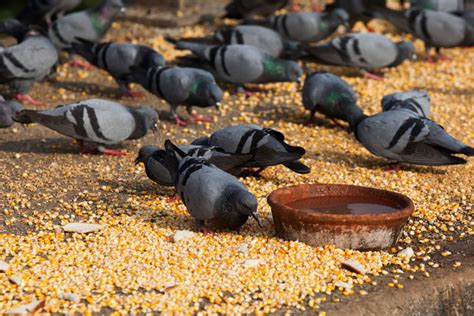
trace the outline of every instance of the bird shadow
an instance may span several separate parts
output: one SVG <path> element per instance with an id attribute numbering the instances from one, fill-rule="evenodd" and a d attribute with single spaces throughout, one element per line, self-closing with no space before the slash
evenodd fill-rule
<path id="1" fill-rule="evenodd" d="M 375 157 L 371 158 L 364 155 L 354 153 L 329 150 L 323 150 L 318 153 L 307 153 L 307 158 L 319 161 L 329 161 L 336 162 L 351 168 L 361 167 L 372 170 L 387 170 L 392 164 L 383 159 Z M 416 165 L 402 164 L 401 169 L 403 171 L 408 171 L 423 174 L 432 174 L 443 175 L 447 173 L 447 170 L 437 169 L 432 166 L 420 166 Z"/>
<path id="2" fill-rule="evenodd" d="M 117 98 L 121 98 L 122 96 L 118 91 L 118 89 L 114 87 L 105 86 L 93 83 L 85 82 L 61 81 L 53 80 L 49 80 L 50 84 L 54 86 L 55 88 L 60 89 L 60 88 L 71 91 L 76 92 L 83 92 L 85 91 L 91 94 L 97 94 L 116 99 Z"/>
<path id="3" fill-rule="evenodd" d="M 79 149 L 77 145 L 73 144 L 70 139 L 64 138 L 59 137 L 57 138 L 49 138 L 46 140 L 43 138 L 35 138 L 23 140 L 18 140 L 6 141 L 0 142 L 0 151 L 6 152 L 21 153 L 27 153 L 50 154 L 75 154 L 79 153 Z"/>

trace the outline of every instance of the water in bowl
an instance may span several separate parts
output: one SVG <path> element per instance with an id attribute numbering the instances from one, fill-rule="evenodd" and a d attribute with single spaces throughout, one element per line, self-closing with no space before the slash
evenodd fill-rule
<path id="1" fill-rule="evenodd" d="M 401 206 L 394 205 L 394 203 L 379 198 L 359 196 L 324 196 L 326 197 L 317 196 L 298 200 L 288 203 L 287 206 L 308 212 L 314 212 L 328 214 L 371 214 L 390 213 L 402 209 Z"/>

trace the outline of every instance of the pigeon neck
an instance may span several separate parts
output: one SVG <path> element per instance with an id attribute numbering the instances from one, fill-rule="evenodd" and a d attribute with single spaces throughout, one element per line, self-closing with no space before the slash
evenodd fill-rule
<path id="1" fill-rule="evenodd" d="M 107 1 L 104 1 L 92 11 L 92 14 L 90 14 L 92 24 L 95 30 L 100 33 L 105 32 L 110 26 L 115 18 L 120 12 L 122 8 L 109 5 Z"/>
<path id="2" fill-rule="evenodd" d="M 347 121 L 349 122 L 350 130 L 354 132 L 356 132 L 358 127 L 360 123 L 368 117 L 368 116 L 364 114 L 362 110 L 356 105 L 354 104 L 353 106 L 349 108 L 347 114 L 346 112 Z"/>
<path id="3" fill-rule="evenodd" d="M 138 139 L 143 137 L 146 135 L 148 128 L 147 128 L 145 116 L 133 109 L 129 112 L 133 115 L 135 123 L 135 128 L 131 135 L 130 134 L 129 139 Z"/>
<path id="4" fill-rule="evenodd" d="M 264 76 L 269 79 L 272 80 L 276 81 L 280 80 L 284 81 L 286 78 L 286 73 L 284 65 L 272 58 L 266 58 L 264 62 L 263 61 L 264 71 Z"/>

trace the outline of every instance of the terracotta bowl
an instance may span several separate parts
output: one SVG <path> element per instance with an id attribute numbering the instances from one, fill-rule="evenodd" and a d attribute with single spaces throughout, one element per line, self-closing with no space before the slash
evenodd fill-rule
<path id="1" fill-rule="evenodd" d="M 303 184 L 279 189 L 271 193 L 268 198 L 268 202 L 271 206 L 276 232 L 279 237 L 289 240 L 298 240 L 313 246 L 322 246 L 332 244 L 340 248 L 348 248 L 360 250 L 379 250 L 388 248 L 396 244 L 403 227 L 414 210 L 413 202 L 406 196 L 388 191 L 365 187 L 346 185 L 320 184 Z M 295 201 L 309 198 L 314 199 L 328 197 L 328 196 L 345 198 L 358 196 L 367 200 L 382 201 L 394 208 L 392 212 L 372 214 L 339 214 L 311 212 L 287 206 Z"/>

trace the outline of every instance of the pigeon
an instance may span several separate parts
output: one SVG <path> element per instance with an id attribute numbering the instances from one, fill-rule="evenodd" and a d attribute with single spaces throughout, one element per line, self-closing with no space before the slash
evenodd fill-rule
<path id="1" fill-rule="evenodd" d="M 427 58 L 431 63 L 433 61 L 429 53 L 431 48 L 434 47 L 437 55 L 441 58 L 440 49 L 443 48 L 469 46 L 474 45 L 474 26 L 461 17 L 449 13 L 418 9 L 409 9 L 406 14 L 408 18 L 411 32 L 414 36 L 424 41 Z"/>
<path id="2" fill-rule="evenodd" d="M 389 38 L 379 34 L 371 33 L 349 33 L 335 38 L 327 43 L 315 46 L 307 46 L 307 50 L 318 63 L 361 68 L 365 74 L 376 79 L 380 79 L 368 73 L 368 70 L 378 69 L 388 67 L 395 67 L 399 65 L 404 61 L 408 59 L 416 59 L 415 49 L 413 43 L 408 41 L 393 42 Z"/>
<path id="3" fill-rule="evenodd" d="M 412 164 L 436 166 L 440 165 L 463 164 L 467 161 L 453 154 L 463 154 L 467 156 L 474 156 L 474 148 L 465 145 L 448 134 L 440 125 L 429 119 L 421 117 L 416 113 L 410 110 L 404 109 L 400 109 L 380 113 L 369 117 L 363 114 L 356 112 L 349 112 L 350 122 L 352 128 L 358 141 L 363 145 L 373 154 L 390 160 Z"/>
<path id="4" fill-rule="evenodd" d="M 27 94 L 35 82 L 45 79 L 52 71 L 55 67 L 58 61 L 58 52 L 50 40 L 35 29 L 31 29 L 26 34 L 24 39 L 16 45 L 5 48 L 0 48 L 0 84 L 7 84 L 17 92 L 16 97 L 19 101 L 35 104 L 42 104 L 35 100 Z"/>
<path id="5" fill-rule="evenodd" d="M 250 216 L 254 218 L 261 227 L 257 214 L 258 201 L 238 179 L 215 166 L 206 159 L 188 156 L 168 140 L 165 143 L 165 151 L 156 151 L 152 157 L 168 168 L 177 191 L 191 216 L 195 219 L 198 228 L 204 232 L 208 232 L 208 227 L 224 228 L 238 231 L 247 221 Z"/>
<path id="6" fill-rule="evenodd" d="M 240 170 L 240 166 L 251 159 L 252 159 L 252 155 L 248 154 L 237 154 L 227 153 L 222 149 L 218 147 L 214 147 L 194 145 L 177 145 L 177 147 L 187 155 L 196 158 L 203 158 L 225 171 L 234 174 Z M 135 162 L 137 164 L 141 162 L 144 164 L 147 176 L 153 181 L 163 186 L 173 186 L 174 184 L 167 169 L 156 160 L 152 156 L 155 151 L 164 150 L 155 146 L 147 145 L 141 148 Z"/>
<path id="7" fill-rule="evenodd" d="M 30 29 L 29 27 L 18 20 L 16 19 L 3 19 L 5 20 L 0 20 L 0 33 L 4 33 L 9 35 L 15 38 L 17 42 L 18 43 L 22 42 L 25 38 L 26 35 Z"/>
<path id="8" fill-rule="evenodd" d="M 274 57 L 280 57 L 287 51 L 295 50 L 298 46 L 286 41 L 285 41 L 279 33 L 269 28 L 257 25 L 238 25 L 234 27 L 226 27 L 216 31 L 212 37 L 198 38 L 185 38 L 178 40 L 184 42 L 204 43 L 210 45 L 217 45 L 221 44 L 225 45 L 236 44 L 241 44 L 253 46 L 262 49 Z"/>
<path id="9" fill-rule="evenodd" d="M 341 120 L 347 121 L 346 113 L 348 107 L 357 107 L 357 97 L 352 87 L 345 81 L 339 77 L 331 73 L 324 71 L 317 71 L 307 76 L 304 85 L 302 95 L 303 106 L 311 112 L 309 123 L 313 121 L 316 112 L 320 112 L 332 120 L 340 119 Z"/>
<path id="10" fill-rule="evenodd" d="M 255 16 L 267 16 L 271 15 L 275 12 L 287 6 L 290 0 L 234 0 L 229 4 L 225 7 L 226 13 L 225 18 L 238 19 L 249 19 Z"/>
<path id="11" fill-rule="evenodd" d="M 436 11 L 447 12 L 461 12 L 468 9 L 474 9 L 474 2 L 469 0 L 460 1 L 458 0 L 452 1 L 454 0 L 410 0 L 410 7 L 413 8 L 423 9 Z"/>
<path id="12" fill-rule="evenodd" d="M 108 72 L 115 80 L 118 84 L 120 93 L 130 96 L 140 96 L 140 92 L 135 92 L 129 89 L 128 85 L 136 80 L 131 69 L 132 66 L 147 68 L 155 66 L 165 66 L 165 60 L 162 55 L 157 52 L 153 49 L 147 46 L 128 43 L 109 42 L 105 43 L 96 43 L 79 39 L 79 43 L 73 42 L 72 47 L 73 52 L 81 56 L 93 65 Z"/>
<path id="13" fill-rule="evenodd" d="M 198 67 L 204 64 L 205 69 L 211 71 L 218 81 L 236 84 L 241 86 L 248 83 L 291 82 L 299 82 L 303 72 L 299 65 L 293 61 L 275 58 L 261 49 L 252 46 L 235 44 L 231 45 L 212 46 L 196 43 L 192 43 L 176 41 L 176 48 L 183 50 L 191 50 L 200 60 L 194 64 Z"/>
<path id="14" fill-rule="evenodd" d="M 265 167 L 281 164 L 293 171 L 302 174 L 309 173 L 311 169 L 298 161 L 305 153 L 305 149 L 301 147 L 292 146 L 285 143 L 285 138 L 283 134 L 275 130 L 252 124 L 240 125 L 227 127 L 215 132 L 209 137 L 203 137 L 195 140 L 192 144 L 196 145 L 215 146 L 222 148 L 226 153 L 243 154 L 251 154 L 253 158 L 240 166 L 240 168 L 260 168 L 262 171 Z"/>
<path id="15" fill-rule="evenodd" d="M 13 125 L 15 122 L 13 118 L 15 117 L 16 113 L 20 112 L 23 108 L 23 106 L 19 103 L 15 101 L 9 101 L 5 100 L 1 95 L 0 97 L 0 128 L 7 128 Z"/>
<path id="16" fill-rule="evenodd" d="M 59 18 L 52 23 L 49 29 L 49 36 L 58 49 L 63 50 L 71 50 L 71 42 L 78 42 L 78 38 L 87 40 L 93 42 L 98 42 L 105 34 L 111 26 L 113 21 L 119 13 L 125 10 L 125 0 L 102 0 L 99 5 L 94 8 L 72 13 Z"/>
<path id="17" fill-rule="evenodd" d="M 337 9 L 332 11 L 324 13 L 312 12 L 291 12 L 284 15 L 272 16 L 266 19 L 266 23 L 271 27 L 280 33 L 280 35 L 289 41 L 300 42 L 316 42 L 326 38 L 335 32 L 340 25 L 344 25 L 349 28 L 349 15 L 344 9 Z"/>
<path id="18" fill-rule="evenodd" d="M 188 112 L 195 121 L 211 121 L 211 119 L 192 113 L 192 106 L 202 107 L 219 106 L 223 96 L 223 92 L 217 84 L 213 76 L 208 72 L 200 69 L 176 67 L 158 67 L 144 68 L 132 66 L 131 69 L 136 79 L 144 88 L 158 97 L 165 100 L 170 106 L 172 119 L 175 119 L 177 125 L 185 126 L 188 123 L 177 115 L 176 110 L 179 105 L 185 105 Z"/>
<path id="19" fill-rule="evenodd" d="M 382 111 L 390 111 L 394 110 L 405 109 L 410 110 L 417 114 L 421 117 L 428 118 L 430 114 L 430 97 L 426 91 L 416 90 L 409 90 L 411 91 L 398 92 L 387 95 L 382 98 Z"/>
<path id="20" fill-rule="evenodd" d="M 43 20 L 50 24 L 54 16 L 61 17 L 65 14 L 64 13 L 72 10 L 78 6 L 83 0 L 28 0 L 24 9 L 20 13 L 17 18 L 19 20 L 28 25 L 35 24 L 40 24 Z"/>
<path id="21" fill-rule="evenodd" d="M 19 113 L 19 119 L 29 119 L 30 121 L 38 123 L 59 133 L 77 140 L 81 148 L 81 153 L 102 153 L 112 155 L 120 155 L 125 153 L 122 151 L 117 151 L 103 148 L 103 145 L 114 145 L 126 140 L 137 139 L 144 137 L 149 129 L 157 130 L 158 113 L 154 109 L 147 107 L 131 108 L 112 101 L 97 99 L 90 99 L 75 103 L 62 105 L 52 109 L 42 111 L 24 110 Z M 85 146 L 84 142 L 92 143 L 94 147 L 92 149 Z"/>

